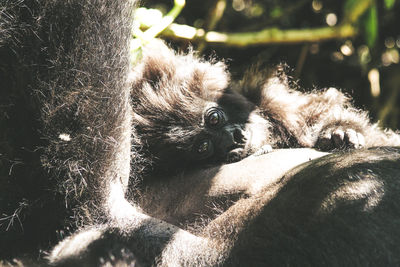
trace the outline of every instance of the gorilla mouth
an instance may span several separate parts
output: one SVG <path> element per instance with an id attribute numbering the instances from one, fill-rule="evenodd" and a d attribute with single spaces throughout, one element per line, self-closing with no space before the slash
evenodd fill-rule
<path id="1" fill-rule="evenodd" d="M 247 151 L 245 148 L 245 143 L 239 143 L 241 144 L 236 144 L 231 146 L 228 150 L 226 155 L 225 162 L 230 163 L 237 162 L 247 157 L 248 155 Z"/>
<path id="2" fill-rule="evenodd" d="M 246 143 L 244 142 L 240 143 L 235 143 L 228 147 L 227 150 L 228 153 L 234 150 L 241 148 L 243 149 L 244 148 Z"/>

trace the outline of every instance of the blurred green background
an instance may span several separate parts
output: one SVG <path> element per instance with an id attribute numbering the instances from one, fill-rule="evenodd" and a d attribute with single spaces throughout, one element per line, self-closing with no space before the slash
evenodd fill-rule
<path id="1" fill-rule="evenodd" d="M 184 50 L 191 45 L 205 57 L 214 56 L 220 59 L 225 59 L 234 77 L 239 77 L 251 64 L 260 60 L 269 64 L 285 62 L 292 68 L 291 76 L 299 80 L 299 85 L 306 90 L 318 88 L 334 87 L 339 88 L 353 97 L 355 106 L 369 110 L 373 120 L 379 120 L 381 125 L 395 129 L 400 129 L 400 66 L 399 62 L 400 42 L 400 0 L 348 0 L 344 1 L 330 0 L 189 0 L 172 25 L 159 35 L 178 48 Z M 147 9 L 141 9 L 138 14 L 142 30 L 146 29 L 145 25 L 157 23 L 162 14 L 166 14 L 174 5 L 173 0 L 146 0 L 140 4 Z"/>

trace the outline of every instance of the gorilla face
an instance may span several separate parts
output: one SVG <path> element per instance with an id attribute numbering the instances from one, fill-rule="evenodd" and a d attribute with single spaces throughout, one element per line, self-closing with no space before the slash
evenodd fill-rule
<path id="1" fill-rule="evenodd" d="M 240 106 L 230 105 L 234 107 L 221 106 L 216 103 L 211 107 L 207 108 L 203 113 L 202 131 L 194 137 L 191 153 L 194 160 L 204 160 L 208 159 L 211 161 L 227 160 L 227 155 L 232 151 L 239 148 L 245 148 L 246 140 L 245 126 L 247 122 L 247 117 L 238 118 L 234 116 L 236 112 L 243 114 L 243 110 Z M 237 111 L 233 114 L 228 112 L 233 109 Z"/>
<path id="2" fill-rule="evenodd" d="M 268 142 L 269 123 L 259 115 L 255 106 L 240 95 L 230 90 L 225 90 L 216 103 L 212 106 L 206 109 L 203 114 L 203 131 L 196 136 L 192 150 L 192 158 L 199 160 L 203 160 L 207 159 L 211 162 L 234 162 L 243 158 L 256 151 Z"/>
<path id="3" fill-rule="evenodd" d="M 172 172 L 196 166 L 202 166 L 219 162 L 232 162 L 237 161 L 249 155 L 264 145 L 268 139 L 268 122 L 259 115 L 257 109 L 242 96 L 226 88 L 215 102 L 197 97 L 195 101 L 197 108 L 191 107 L 183 111 L 183 105 L 176 104 L 176 109 L 162 112 L 165 121 L 158 121 L 150 126 L 137 125 L 137 131 L 145 141 L 146 150 L 153 156 L 153 171 Z"/>

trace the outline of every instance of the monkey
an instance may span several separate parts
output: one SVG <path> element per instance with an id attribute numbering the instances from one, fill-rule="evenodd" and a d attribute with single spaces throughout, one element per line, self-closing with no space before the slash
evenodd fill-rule
<path id="1" fill-rule="evenodd" d="M 285 74 L 283 65 L 278 66 L 275 70 L 251 68 L 239 82 L 231 81 L 227 67 L 223 62 L 215 60 L 205 60 L 197 57 L 193 51 L 186 54 L 175 52 L 162 42 L 156 41 L 145 50 L 143 60 L 135 69 L 132 96 L 132 104 L 134 112 L 134 126 L 144 143 L 145 156 L 152 164 L 150 168 L 153 174 L 178 171 L 195 166 L 202 166 L 217 162 L 234 162 L 251 155 L 258 155 L 269 152 L 274 148 L 296 148 L 303 147 L 316 148 L 326 151 L 351 148 L 400 145 L 400 135 L 391 130 L 385 130 L 370 122 L 367 112 L 354 108 L 349 98 L 335 88 L 307 93 L 302 93 L 291 88 L 289 78 Z"/>
<path id="2" fill-rule="evenodd" d="M 137 131 L 137 117 L 133 110 L 132 84 L 129 80 L 129 46 L 132 24 L 131 13 L 135 5 L 130 1 L 78 0 L 63 1 L 8 0 L 0 2 L 0 87 L 0 259 L 10 261 L 16 257 L 27 265 L 78 266 L 103 266 L 118 265 L 141 266 L 229 266 L 246 263 L 279 265 L 325 263 L 332 265 L 339 263 L 354 265 L 372 262 L 382 262 L 388 266 L 398 263 L 398 232 L 399 196 L 397 192 L 399 167 L 399 152 L 397 148 L 362 149 L 324 156 L 309 163 L 309 159 L 322 155 L 313 150 L 284 151 L 254 157 L 249 157 L 237 163 L 216 167 L 228 171 L 213 184 L 216 169 L 201 169 L 197 172 L 167 177 L 142 195 L 149 203 L 157 197 L 175 195 L 183 181 L 203 189 L 189 192 L 179 191 L 186 198 L 209 198 L 208 192 L 215 192 L 215 197 L 222 196 L 228 191 L 240 197 L 228 209 L 194 232 L 183 229 L 178 220 L 171 224 L 146 211 L 146 202 L 129 198 L 127 194 L 129 181 L 137 179 L 146 157 L 144 149 L 146 142 Z M 198 71 L 199 80 L 209 87 L 220 86 L 221 77 L 214 79 Z M 237 169 L 248 175 L 248 179 L 235 179 L 236 183 L 226 183 L 238 174 Z M 273 159 L 295 157 L 297 161 L 287 160 L 288 165 L 284 168 Z M 253 168 L 261 164 L 269 167 L 268 174 L 277 173 L 268 179 L 264 168 Z M 257 181 L 270 181 L 254 191 Z M 170 201 L 168 207 L 180 206 L 180 202 Z M 322 183 L 321 176 L 332 182 Z M 27 254 L 32 261 L 23 262 Z M 252 178 L 249 169 L 257 171 Z M 309 222 L 321 231 L 314 231 Z M 305 230 L 302 236 L 300 228 Z"/>

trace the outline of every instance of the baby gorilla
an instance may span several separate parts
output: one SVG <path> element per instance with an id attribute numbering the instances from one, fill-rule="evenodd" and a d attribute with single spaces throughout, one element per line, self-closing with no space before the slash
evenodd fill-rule
<path id="1" fill-rule="evenodd" d="M 257 155 L 265 153 L 274 148 L 297 147 L 317 147 L 324 150 L 390 145 L 400 145 L 400 136 L 389 130 L 382 130 L 375 124 L 371 124 L 366 113 L 352 107 L 347 97 L 335 89 L 305 94 L 291 89 L 287 78 L 280 67 L 274 72 L 261 71 L 256 69 L 248 72 L 240 82 L 229 85 L 230 78 L 224 63 L 212 60 L 208 61 L 197 58 L 193 52 L 186 54 L 177 54 L 163 43 L 156 41 L 144 49 L 143 58 L 135 70 L 133 77 L 132 103 L 134 114 L 134 126 L 142 140 L 143 152 L 152 164 L 152 172 L 170 172 L 214 162 L 233 162 L 253 154 Z M 233 88 L 239 88 L 244 95 L 240 94 Z"/>

